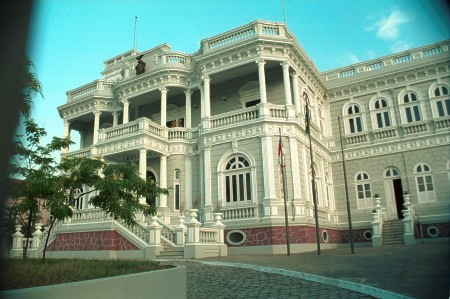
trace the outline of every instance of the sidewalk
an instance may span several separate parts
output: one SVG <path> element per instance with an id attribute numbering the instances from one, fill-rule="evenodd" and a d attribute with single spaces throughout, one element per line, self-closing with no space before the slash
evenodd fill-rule
<path id="1" fill-rule="evenodd" d="M 320 256 L 315 252 L 308 252 L 288 255 L 231 255 L 226 257 L 210 258 L 202 259 L 206 261 L 214 261 L 249 264 L 295 271 L 348 281 L 373 287 L 416 298 L 449 298 L 449 245 L 447 241 L 443 243 L 430 243 L 405 246 L 401 245 L 393 246 L 355 248 L 355 254 L 351 255 L 350 248 L 322 250 Z"/>

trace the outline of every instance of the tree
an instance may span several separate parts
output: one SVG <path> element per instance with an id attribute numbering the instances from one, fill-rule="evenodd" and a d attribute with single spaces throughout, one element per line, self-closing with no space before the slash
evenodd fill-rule
<path id="1" fill-rule="evenodd" d="M 43 96 L 42 90 L 42 86 L 36 75 L 32 70 L 34 66 L 30 59 L 26 55 L 22 64 L 22 81 L 21 96 L 23 100 L 19 107 L 19 112 L 26 118 L 30 117 L 33 99 L 34 94 L 39 94 Z"/>
<path id="2" fill-rule="evenodd" d="M 102 209 L 115 219 L 120 219 L 131 225 L 136 224 L 135 213 L 142 212 L 146 215 L 155 215 L 156 207 L 138 203 L 140 197 L 155 197 L 161 193 L 167 194 L 167 190 L 161 188 L 139 177 L 137 165 L 127 164 L 108 164 L 100 157 L 95 159 L 71 157 L 62 157 L 60 163 L 55 160 L 54 153 L 72 144 L 71 140 L 54 137 L 50 143 L 44 146 L 40 145 L 41 138 L 46 135 L 45 129 L 39 127 L 32 119 L 25 120 L 26 145 L 19 136 L 15 145 L 15 153 L 10 168 L 11 172 L 24 178 L 23 182 L 16 191 L 15 196 L 20 199 L 17 205 L 18 213 L 31 215 L 27 219 L 26 225 L 29 231 L 36 220 L 32 215 L 42 209 L 49 211 L 52 216 L 44 246 L 43 261 L 45 261 L 45 255 L 51 231 L 57 221 L 62 221 L 68 217 L 72 216 L 75 202 L 83 196 L 90 193 L 97 193 L 91 199 L 91 204 Z M 26 258 L 27 244 L 24 251 L 24 258 Z"/>

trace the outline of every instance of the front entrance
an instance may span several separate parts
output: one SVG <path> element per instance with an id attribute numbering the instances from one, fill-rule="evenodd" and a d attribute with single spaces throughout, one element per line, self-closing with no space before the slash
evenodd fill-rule
<path id="1" fill-rule="evenodd" d="M 391 167 L 386 169 L 384 176 L 385 178 L 385 191 L 386 197 L 387 219 L 403 219 L 403 212 L 402 214 L 403 206 L 403 191 L 402 184 L 401 180 L 399 176 L 399 172 L 395 167 Z"/>

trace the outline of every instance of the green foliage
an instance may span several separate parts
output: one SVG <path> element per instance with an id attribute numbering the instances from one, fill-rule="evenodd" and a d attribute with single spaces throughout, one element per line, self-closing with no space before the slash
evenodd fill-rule
<path id="1" fill-rule="evenodd" d="M 97 192 L 91 199 L 91 204 L 102 209 L 115 219 L 122 219 L 128 224 L 132 225 L 136 223 L 135 212 L 142 212 L 146 215 L 155 215 L 156 207 L 140 203 L 138 198 L 156 197 L 161 193 L 167 194 L 167 190 L 159 187 L 139 177 L 138 170 L 135 165 L 125 164 L 106 164 L 101 157 L 95 159 L 71 157 L 62 157 L 59 163 L 55 160 L 54 153 L 74 143 L 69 140 L 54 137 L 48 145 L 40 145 L 41 138 L 46 135 L 45 129 L 39 127 L 31 118 L 25 122 L 26 146 L 22 141 L 23 136 L 18 136 L 15 146 L 15 154 L 10 167 L 10 173 L 24 177 L 23 182 L 15 189 L 14 196 L 19 199 L 16 206 L 20 214 L 31 215 L 27 224 L 29 231 L 35 220 L 33 215 L 44 209 L 50 212 L 54 219 L 50 222 L 49 232 L 57 220 L 61 221 L 72 215 L 74 203 L 81 197 L 92 192 Z"/>
<path id="2" fill-rule="evenodd" d="M 3 262 L 5 266 L 2 270 L 2 276 L 0 280 L 0 290 L 6 290 L 57 284 L 71 282 L 129 274 L 171 268 L 174 266 L 168 265 L 161 265 L 157 262 L 145 260 L 92 260 L 70 259 L 52 259 L 43 264 L 36 259 L 29 259 L 25 261 L 14 259 L 7 259 Z"/>

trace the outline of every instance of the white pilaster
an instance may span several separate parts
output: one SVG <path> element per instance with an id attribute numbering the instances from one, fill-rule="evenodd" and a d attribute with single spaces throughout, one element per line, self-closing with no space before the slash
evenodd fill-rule
<path id="1" fill-rule="evenodd" d="M 289 141 L 290 151 L 291 168 L 292 176 L 293 194 L 293 198 L 294 202 L 299 200 L 301 195 L 300 192 L 301 192 L 300 173 L 298 155 L 298 151 L 297 140 L 294 138 L 289 137 Z"/>
<path id="2" fill-rule="evenodd" d="M 145 180 L 146 178 L 147 160 L 147 150 L 145 149 L 140 149 L 139 154 L 139 177 Z M 142 197 L 138 199 L 141 204 L 145 204 L 146 202 L 146 201 L 145 197 Z"/>
<path id="3" fill-rule="evenodd" d="M 164 87 L 162 87 L 159 89 L 161 93 L 161 126 L 164 126 L 165 128 L 167 121 L 166 122 L 167 105 L 167 94 L 168 90 Z"/>
<path id="4" fill-rule="evenodd" d="M 258 65 L 259 84 L 260 92 L 260 99 L 261 103 L 267 103 L 266 87 L 265 76 L 265 72 L 264 68 L 265 62 L 263 59 L 259 59 L 255 61 Z"/>
<path id="5" fill-rule="evenodd" d="M 203 85 L 201 85 L 197 88 L 199 88 L 200 94 L 200 103 L 201 117 L 202 119 L 205 115 L 204 102 L 204 94 Z"/>
<path id="6" fill-rule="evenodd" d="M 305 196 L 307 201 L 311 201 L 312 203 L 312 197 L 310 197 L 310 192 L 309 175 L 309 171 L 310 165 L 307 161 L 307 151 L 306 146 L 302 145 L 301 148 L 302 148 L 303 164 L 303 174 L 304 182 Z"/>
<path id="7" fill-rule="evenodd" d="M 296 72 L 292 72 L 294 73 L 291 73 L 293 89 L 293 97 L 295 109 L 296 113 L 300 113 L 301 109 L 300 100 L 298 81 L 298 77 Z"/>
<path id="8" fill-rule="evenodd" d="M 83 149 L 85 146 L 85 131 L 79 131 L 80 139 L 80 149 Z"/>
<path id="9" fill-rule="evenodd" d="M 262 150 L 263 169 L 264 175 L 264 200 L 269 201 L 276 198 L 275 188 L 274 173 L 273 153 L 272 144 L 272 139 L 269 135 L 261 138 Z"/>
<path id="10" fill-rule="evenodd" d="M 192 161 L 190 156 L 186 156 L 185 159 L 185 206 L 185 210 L 189 210 L 192 209 Z"/>
<path id="11" fill-rule="evenodd" d="M 93 143 L 94 145 L 97 144 L 98 140 L 99 129 L 100 119 L 101 112 L 99 111 L 95 111 L 93 112 L 94 116 L 94 126 L 93 139 Z"/>
<path id="12" fill-rule="evenodd" d="M 209 222 L 209 223 L 213 221 L 213 213 L 212 200 L 211 195 L 212 197 L 211 186 L 211 151 L 210 147 L 205 147 L 204 150 L 204 185 L 204 213 L 205 219 L 204 217 L 205 222 Z"/>
<path id="13" fill-rule="evenodd" d="M 185 91 L 186 101 L 185 107 L 186 107 L 185 125 L 186 128 L 191 128 L 191 99 L 192 91 L 189 89 Z"/>
<path id="14" fill-rule="evenodd" d="M 160 159 L 160 187 L 163 188 L 167 188 L 167 156 L 161 156 Z M 165 194 L 160 194 L 160 207 L 167 207 L 167 195 Z"/>
<path id="15" fill-rule="evenodd" d="M 289 65 L 287 61 L 285 61 L 281 63 L 281 64 L 283 71 L 284 90 L 285 96 L 285 105 L 292 105 L 291 88 L 290 84 L 289 71 Z"/>
<path id="16" fill-rule="evenodd" d="M 129 122 L 129 104 L 128 100 L 124 99 L 126 100 L 122 100 L 123 106 L 123 124 L 125 124 Z"/>

